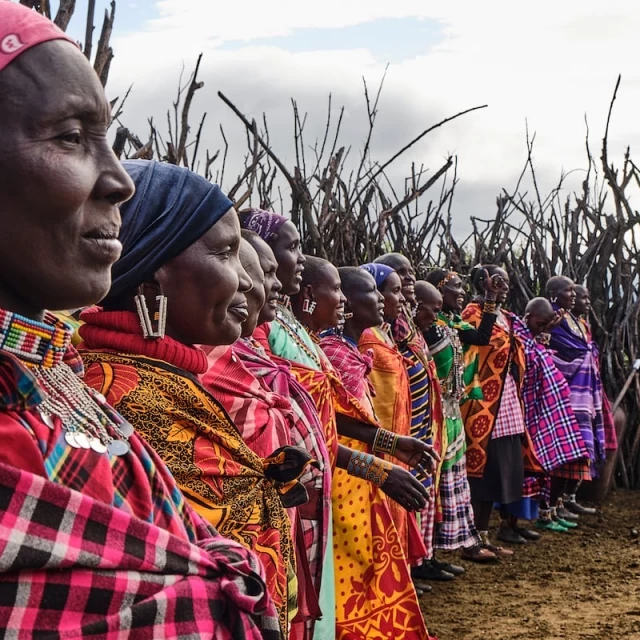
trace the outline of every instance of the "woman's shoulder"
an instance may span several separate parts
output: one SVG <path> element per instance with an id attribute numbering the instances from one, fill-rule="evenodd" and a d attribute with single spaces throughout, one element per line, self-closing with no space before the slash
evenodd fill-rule
<path id="1" fill-rule="evenodd" d="M 137 388 L 140 383 L 141 379 L 138 369 L 132 361 L 119 361 L 98 352 L 84 352 L 82 356 L 85 367 L 84 382 L 91 388 L 102 394 L 111 405 L 116 405 L 127 395 Z"/>

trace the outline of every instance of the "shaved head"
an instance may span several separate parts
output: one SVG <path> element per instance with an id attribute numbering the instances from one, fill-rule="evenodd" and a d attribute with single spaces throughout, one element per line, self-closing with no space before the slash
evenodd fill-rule
<path id="1" fill-rule="evenodd" d="M 416 299 L 417 305 L 414 318 L 415 324 L 421 331 L 426 332 L 432 327 L 442 309 L 443 299 L 441 292 L 435 286 L 428 282 L 424 281 L 417 281 L 415 287 Z"/>
<path id="2" fill-rule="evenodd" d="M 547 282 L 545 288 L 546 292 L 549 297 L 556 295 L 563 289 L 573 284 L 573 281 L 569 278 L 565 276 L 552 276 Z"/>
<path id="3" fill-rule="evenodd" d="M 536 297 L 531 300 L 527 305 L 525 311 L 526 314 L 535 314 L 540 315 L 545 314 L 549 315 L 549 314 L 553 315 L 554 311 L 552 306 L 548 299 L 543 297 Z"/>
<path id="4" fill-rule="evenodd" d="M 427 281 L 420 280 L 416 282 L 415 287 L 416 299 L 418 302 L 429 303 L 439 299 L 442 297 L 441 293 L 434 285 Z"/>
<path id="5" fill-rule="evenodd" d="M 528 302 L 525 312 L 525 321 L 531 332 L 535 336 L 543 332 L 548 330 L 548 328 L 556 316 L 555 311 L 550 301 L 546 298 L 541 297 L 537 297 Z"/>

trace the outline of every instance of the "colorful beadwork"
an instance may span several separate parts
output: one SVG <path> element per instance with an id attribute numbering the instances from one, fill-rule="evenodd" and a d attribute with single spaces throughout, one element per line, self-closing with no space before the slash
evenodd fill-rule
<path id="1" fill-rule="evenodd" d="M 386 481 L 393 466 L 392 464 L 368 454 L 354 450 L 352 454 L 347 467 L 347 473 L 351 475 L 373 483 L 377 486 L 382 486 Z"/>
<path id="2" fill-rule="evenodd" d="M 399 436 L 390 431 L 378 427 L 373 445 L 373 452 L 377 454 L 383 453 L 381 454 L 395 455 Z"/>
<path id="3" fill-rule="evenodd" d="M 48 312 L 42 322 L 34 320 L 0 309 L 0 349 L 16 357 L 26 366 L 38 385 L 38 389 L 42 394 L 36 407 L 46 425 L 53 429 L 53 418 L 59 419 L 65 432 L 65 441 L 73 448 L 93 449 L 97 453 L 108 452 L 113 455 L 124 455 L 131 449 L 127 441 L 134 428 L 109 406 L 102 395 L 84 385 L 78 376 L 63 359 L 71 343 L 72 329 Z"/>
<path id="4" fill-rule="evenodd" d="M 322 365 L 318 353 L 310 349 L 302 337 L 297 332 L 306 330 L 303 325 L 296 319 L 292 316 L 290 310 L 280 304 L 277 313 L 277 318 L 283 327 L 294 341 L 307 356 L 316 364 L 318 369 L 322 369 Z"/>
<path id="5" fill-rule="evenodd" d="M 51 367 L 61 362 L 72 335 L 72 329 L 58 320 L 51 314 L 47 314 L 44 321 L 38 321 L 4 310 L 0 310 L 0 349 L 9 353 L 30 364 Z"/>

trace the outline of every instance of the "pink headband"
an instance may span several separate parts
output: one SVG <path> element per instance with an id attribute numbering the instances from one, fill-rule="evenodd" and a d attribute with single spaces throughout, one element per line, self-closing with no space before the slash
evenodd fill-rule
<path id="1" fill-rule="evenodd" d="M 66 40 L 77 46 L 77 43 L 60 29 L 52 22 L 37 12 L 10 0 L 0 0 L 0 72 L 25 51 L 34 46 L 52 40 Z"/>
<path id="2" fill-rule="evenodd" d="M 259 235 L 265 242 L 269 242 L 272 237 L 277 234 L 279 230 L 288 219 L 278 214 L 258 209 L 254 209 L 245 217 L 241 221 L 242 227 L 252 231 Z"/>

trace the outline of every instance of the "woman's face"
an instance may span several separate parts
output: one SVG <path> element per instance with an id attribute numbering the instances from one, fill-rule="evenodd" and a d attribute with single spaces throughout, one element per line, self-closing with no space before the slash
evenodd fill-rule
<path id="1" fill-rule="evenodd" d="M 415 324 L 421 331 L 425 332 L 429 330 L 436 320 L 443 306 L 443 297 L 437 289 L 429 287 L 421 295 L 417 296 L 417 307 L 415 317 Z"/>
<path id="2" fill-rule="evenodd" d="M 265 303 L 259 315 L 258 324 L 262 324 L 267 322 L 271 322 L 275 319 L 280 291 L 282 290 L 282 285 L 277 276 L 278 264 L 271 248 L 264 241 L 256 242 L 255 249 L 258 255 L 260 264 L 264 275 Z"/>
<path id="3" fill-rule="evenodd" d="M 441 289 L 442 299 L 442 306 L 445 311 L 450 311 L 459 312 L 463 310 L 465 304 L 466 298 L 462 280 L 457 274 L 455 276 L 447 280 Z"/>
<path id="4" fill-rule="evenodd" d="M 409 260 L 404 256 L 398 256 L 396 265 L 394 265 L 396 272 L 400 277 L 402 285 L 402 294 L 407 302 L 412 305 L 416 304 L 415 291 L 415 285 L 416 281 L 415 272 Z"/>
<path id="5" fill-rule="evenodd" d="M 242 327 L 242 337 L 248 337 L 252 335 L 258 323 L 259 315 L 266 301 L 265 278 L 257 253 L 247 240 L 241 239 L 239 256 L 242 266 L 252 282 L 252 288 L 246 294 L 248 316 Z"/>
<path id="6" fill-rule="evenodd" d="M 402 293 L 402 283 L 400 277 L 396 272 L 392 272 L 383 283 L 381 291 L 384 298 L 384 318 L 387 322 L 391 322 L 397 319 L 405 302 L 405 299 Z"/>
<path id="7" fill-rule="evenodd" d="M 316 306 L 312 315 L 312 323 L 315 330 L 320 331 L 336 327 L 341 321 L 343 317 L 346 300 L 341 289 L 341 283 L 339 273 L 335 266 L 328 262 L 320 272 L 316 283 L 310 287 L 311 299 L 316 302 Z"/>
<path id="8" fill-rule="evenodd" d="M 375 280 L 367 271 L 361 270 L 362 272 L 358 286 L 353 288 L 352 292 L 347 300 L 348 307 L 353 314 L 352 322 L 357 326 L 364 329 L 380 325 L 384 320 L 385 299 L 383 295 L 378 291 Z"/>
<path id="9" fill-rule="evenodd" d="M 591 311 L 591 300 L 589 291 L 585 287 L 581 286 L 580 287 L 576 286 L 575 288 L 576 296 L 575 304 L 573 310 L 576 315 L 583 315 L 588 316 Z"/>
<path id="10" fill-rule="evenodd" d="M 81 52 L 68 42 L 54 41 L 38 45 L 24 53 L 0 73 L 0 276 L 0 307 L 34 317 L 41 315 L 43 309 L 62 309 L 83 307 L 99 301 L 107 294 L 111 281 L 111 267 L 119 256 L 122 248 L 118 238 L 120 227 L 118 204 L 130 198 L 134 190 L 133 183 L 113 154 L 107 138 L 107 128 L 110 122 L 110 107 L 98 78 Z"/>
<path id="11" fill-rule="evenodd" d="M 252 289 L 252 282 L 242 266 L 239 258 L 240 228 L 237 213 L 232 207 L 213 227 L 191 246 L 156 272 L 156 279 L 167 299 L 167 335 L 184 344 L 200 344 L 212 346 L 232 344 L 240 337 L 243 324 L 249 317 L 246 293 Z"/>
<path id="12" fill-rule="evenodd" d="M 576 296 L 575 285 L 571 280 L 567 279 L 565 283 L 556 292 L 558 306 L 568 311 L 573 311 L 576 301 Z"/>
<path id="13" fill-rule="evenodd" d="M 278 264 L 277 276 L 282 285 L 282 293 L 288 296 L 294 295 L 299 292 L 302 279 L 302 272 L 304 268 L 305 259 L 301 249 L 300 237 L 294 225 L 289 220 L 282 225 L 275 237 L 270 243 L 272 249 Z"/>

